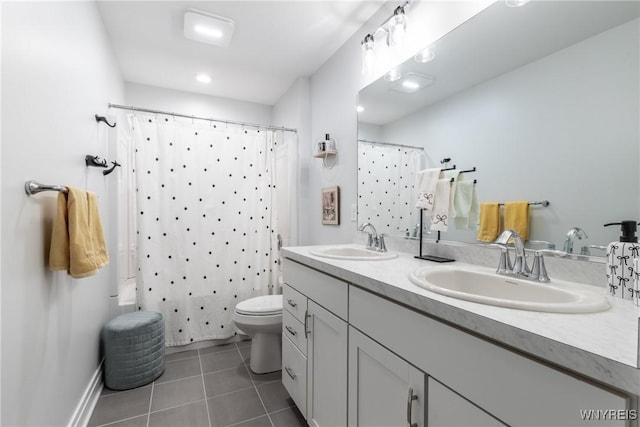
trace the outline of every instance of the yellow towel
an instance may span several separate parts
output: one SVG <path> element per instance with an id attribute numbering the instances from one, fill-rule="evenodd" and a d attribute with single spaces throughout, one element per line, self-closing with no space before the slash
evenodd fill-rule
<path id="1" fill-rule="evenodd" d="M 494 202 L 480 203 L 480 213 L 479 228 L 477 234 L 477 241 L 493 242 L 497 237 L 500 230 L 500 215 L 499 204 Z"/>
<path id="2" fill-rule="evenodd" d="M 69 187 L 69 194 L 59 193 L 57 203 L 57 213 L 53 228 L 49 259 L 50 270 L 66 270 L 74 278 L 84 278 L 96 274 L 97 269 L 109 263 L 109 258 L 99 215 L 97 197 L 92 193 Z"/>
<path id="3" fill-rule="evenodd" d="M 522 241 L 528 240 L 529 226 L 529 203 L 526 201 L 518 201 L 514 202 L 505 202 L 505 210 L 504 229 L 511 229 L 519 233 Z"/>

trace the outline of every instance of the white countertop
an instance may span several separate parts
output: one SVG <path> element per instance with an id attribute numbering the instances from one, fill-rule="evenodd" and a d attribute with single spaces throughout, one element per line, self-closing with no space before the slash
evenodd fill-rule
<path id="1" fill-rule="evenodd" d="M 491 306 L 448 297 L 420 288 L 409 281 L 408 274 L 417 268 L 443 265 L 436 263 L 415 259 L 412 254 L 398 252 L 398 258 L 389 260 L 361 261 L 330 259 L 311 255 L 309 251 L 320 249 L 327 246 L 282 247 L 283 256 L 415 309 L 426 314 L 517 350 L 534 356 L 595 380 L 635 395 L 640 395 L 639 342 L 640 309 L 630 301 L 608 296 L 605 288 L 587 287 L 606 296 L 611 308 L 605 312 L 584 314 L 569 314 L 543 313 Z M 356 245 L 330 245 L 334 246 L 361 247 Z M 460 266 L 467 264 L 456 262 Z"/>

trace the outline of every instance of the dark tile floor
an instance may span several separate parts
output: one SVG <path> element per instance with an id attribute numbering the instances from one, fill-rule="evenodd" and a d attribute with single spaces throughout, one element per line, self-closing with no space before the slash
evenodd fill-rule
<path id="1" fill-rule="evenodd" d="M 151 384 L 136 389 L 124 391 L 103 390 L 88 426 L 139 427 L 169 426 L 174 427 L 307 427 L 306 422 L 281 384 L 281 372 L 259 375 L 252 373 L 249 369 L 250 341 L 246 341 L 227 345 L 187 351 L 167 355 L 165 373 Z"/>

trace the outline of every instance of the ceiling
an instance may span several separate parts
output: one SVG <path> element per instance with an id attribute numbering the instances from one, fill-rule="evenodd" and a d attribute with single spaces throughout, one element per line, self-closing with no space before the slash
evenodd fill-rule
<path id="1" fill-rule="evenodd" d="M 98 6 L 119 66 L 125 81 L 135 83 L 229 98 L 271 105 L 275 104 L 298 77 L 311 75 L 383 5 L 383 0 L 367 1 L 346 0 L 340 1 L 237 1 L 99 1 Z M 235 32 L 228 48 L 222 48 L 186 39 L 183 34 L 183 15 L 187 9 L 196 9 L 231 19 L 235 22 Z M 195 76 L 200 73 L 210 74 L 212 81 L 207 84 L 196 81 Z"/>

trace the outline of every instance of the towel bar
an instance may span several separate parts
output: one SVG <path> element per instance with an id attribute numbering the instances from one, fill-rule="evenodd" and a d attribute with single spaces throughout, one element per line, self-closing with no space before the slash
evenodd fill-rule
<path id="1" fill-rule="evenodd" d="M 529 202 L 529 205 L 540 205 L 544 207 L 548 207 L 550 204 L 551 203 L 547 200 L 541 200 L 543 201 L 539 201 Z M 497 205 L 501 206 L 504 206 L 504 203 L 500 203 Z"/>
<path id="2" fill-rule="evenodd" d="M 38 182 L 33 180 L 25 181 L 25 191 L 27 195 L 31 195 L 36 194 L 40 192 L 47 191 L 55 191 L 67 193 L 68 191 L 67 187 L 62 186 L 58 185 L 52 185 L 42 184 Z"/>

